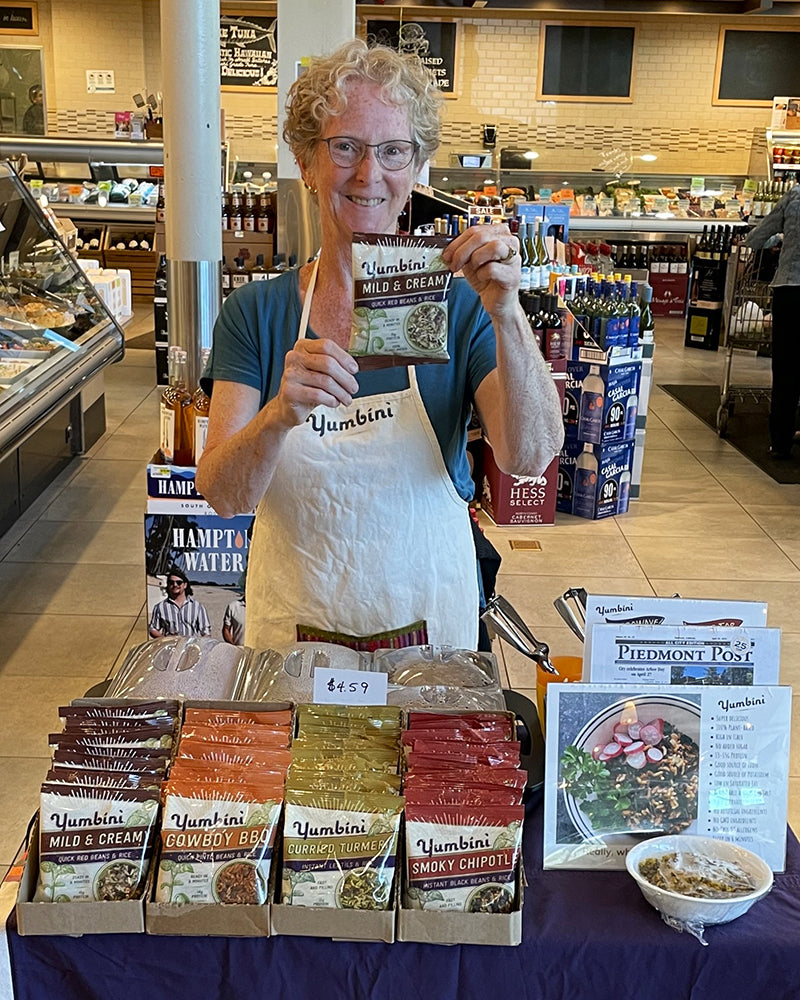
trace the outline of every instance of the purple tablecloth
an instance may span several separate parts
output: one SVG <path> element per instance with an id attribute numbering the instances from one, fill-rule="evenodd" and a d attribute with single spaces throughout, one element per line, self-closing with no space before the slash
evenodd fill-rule
<path id="1" fill-rule="evenodd" d="M 528 887 L 525 894 L 524 941 L 519 947 L 354 944 L 295 937 L 264 939 L 189 938 L 128 935 L 69 937 L 19 937 L 13 914 L 9 920 L 8 937 L 17 1000 L 175 1000 L 176 994 L 211 1000 L 254 1000 L 290 997 L 299 1000 L 484 1000 L 487 996 L 523 1000 L 800 1000 L 800 846 L 790 830 L 785 874 L 777 875 L 772 893 L 737 922 L 708 929 L 705 949 L 693 937 L 667 929 L 625 872 L 542 871 L 542 805 L 528 805 L 524 849 Z"/>

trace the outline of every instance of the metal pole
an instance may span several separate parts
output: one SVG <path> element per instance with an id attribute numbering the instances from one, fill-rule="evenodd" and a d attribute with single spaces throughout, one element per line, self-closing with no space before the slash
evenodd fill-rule
<path id="1" fill-rule="evenodd" d="M 301 69 L 302 58 L 330 52 L 355 36 L 355 0 L 278 0 L 278 136 L 282 134 L 286 94 Z M 278 146 L 278 250 L 287 256 L 296 255 L 299 264 L 319 249 L 320 229 L 316 203 L 309 196 L 300 179 L 300 173 L 287 146 L 280 140 Z"/>
<path id="2" fill-rule="evenodd" d="M 196 384 L 200 374 L 201 346 L 210 346 L 212 327 L 221 306 L 221 271 L 222 241 L 220 220 L 221 166 L 219 29 L 220 0 L 160 0 L 163 97 L 167 275 L 169 300 L 169 342 L 187 351 L 189 384 Z"/>

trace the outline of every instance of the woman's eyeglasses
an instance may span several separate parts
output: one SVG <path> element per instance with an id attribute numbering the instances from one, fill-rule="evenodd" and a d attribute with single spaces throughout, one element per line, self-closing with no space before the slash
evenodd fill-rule
<path id="1" fill-rule="evenodd" d="M 326 144 L 332 161 L 338 166 L 348 168 L 356 167 L 365 157 L 368 149 L 374 149 L 379 163 L 387 170 L 400 170 L 406 168 L 412 161 L 419 148 L 419 144 L 408 140 L 390 140 L 377 144 L 366 143 L 351 137 L 337 136 L 320 140 Z"/>

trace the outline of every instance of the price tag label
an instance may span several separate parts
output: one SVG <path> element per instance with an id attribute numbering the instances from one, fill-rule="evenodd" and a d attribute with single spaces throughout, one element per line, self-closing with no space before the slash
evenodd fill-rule
<path id="1" fill-rule="evenodd" d="M 380 672 L 372 672 L 343 669 L 327 669 L 315 668 L 314 674 L 313 697 L 314 702 L 347 705 L 387 705 L 387 674 Z"/>

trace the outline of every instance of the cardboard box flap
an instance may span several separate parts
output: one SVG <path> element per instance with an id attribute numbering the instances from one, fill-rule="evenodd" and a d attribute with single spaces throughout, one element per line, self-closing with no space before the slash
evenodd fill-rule
<path id="1" fill-rule="evenodd" d="M 39 860 L 39 829 L 37 820 L 31 833 L 29 851 L 19 886 L 16 909 L 18 931 L 21 936 L 44 935 L 80 936 L 84 934 L 144 933 L 144 898 L 119 901 L 79 901 L 67 903 L 32 902 L 37 883 Z M 152 864 L 143 896 L 149 896 L 153 868 Z"/>

